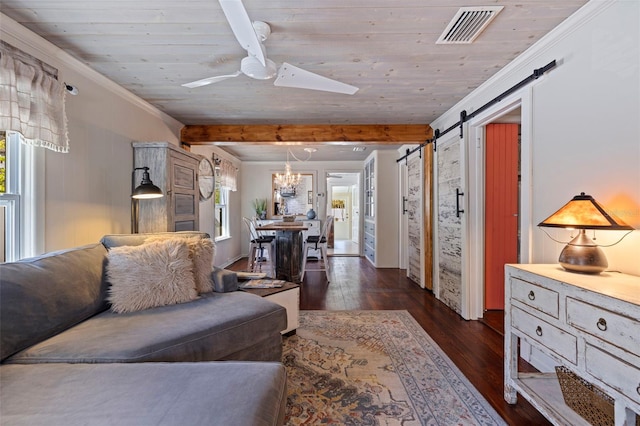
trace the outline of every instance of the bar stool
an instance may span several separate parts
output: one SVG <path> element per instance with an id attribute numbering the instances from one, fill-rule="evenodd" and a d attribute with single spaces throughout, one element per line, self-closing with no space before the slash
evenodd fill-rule
<path id="1" fill-rule="evenodd" d="M 306 270 L 308 254 L 308 249 L 320 250 L 320 256 L 323 262 L 323 268 L 319 269 L 314 269 L 314 271 L 325 271 L 327 282 L 330 282 L 330 270 L 327 253 L 328 249 L 327 239 L 328 231 L 333 222 L 334 218 L 333 214 L 326 217 L 326 218 L 322 228 L 321 234 L 318 236 L 311 235 L 307 237 L 303 243 L 303 262 L 300 281 L 302 281 Z"/>
<path id="2" fill-rule="evenodd" d="M 275 271 L 276 267 L 275 254 L 275 236 L 263 236 L 259 235 L 254 224 L 250 219 L 243 217 L 243 220 L 249 232 L 250 240 L 248 263 L 249 270 L 252 272 L 260 272 L 261 270 L 264 257 L 264 251 L 266 248 L 268 258 L 270 263 L 271 275 L 274 279 L 276 275 Z"/>

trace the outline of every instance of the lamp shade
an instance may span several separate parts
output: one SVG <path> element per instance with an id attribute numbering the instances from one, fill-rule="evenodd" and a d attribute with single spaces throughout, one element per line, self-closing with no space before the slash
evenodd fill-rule
<path id="1" fill-rule="evenodd" d="M 612 213 L 606 211 L 593 197 L 582 192 L 580 195 L 576 195 L 565 205 L 546 219 L 538 224 L 538 226 L 544 227 L 607 230 L 632 230 L 634 229 Z"/>
<path id="2" fill-rule="evenodd" d="M 600 230 L 633 230 L 634 228 L 628 225 L 612 213 L 606 211 L 593 197 L 582 192 L 545 220 L 539 223 L 539 227 L 549 227 L 573 229 L 580 229 L 579 234 L 566 245 L 560 254 L 559 259 L 560 265 L 568 271 L 591 274 L 597 274 L 603 271 L 609 266 L 605 255 L 601 248 L 586 235 L 585 229 Z"/>
<path id="3" fill-rule="evenodd" d="M 135 188 L 132 192 L 132 198 L 137 199 L 150 199 L 164 197 L 161 189 L 155 185 L 153 183 L 150 178 L 149 171 L 148 173 L 149 167 L 144 167 L 142 168 L 137 168 L 136 170 L 140 169 L 144 170 L 142 180 L 140 185 Z"/>

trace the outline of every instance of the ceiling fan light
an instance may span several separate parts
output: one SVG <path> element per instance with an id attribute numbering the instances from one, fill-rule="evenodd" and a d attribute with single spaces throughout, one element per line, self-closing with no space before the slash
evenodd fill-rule
<path id="1" fill-rule="evenodd" d="M 253 21 L 252 24 L 257 36 L 261 42 L 265 42 L 271 33 L 271 32 L 269 24 L 266 23 L 262 21 Z"/>
<path id="2" fill-rule="evenodd" d="M 265 80 L 273 78 L 277 73 L 277 69 L 275 64 L 271 59 L 266 58 L 266 64 L 264 67 L 258 59 L 252 56 L 248 56 L 243 58 L 241 62 L 241 71 L 249 77 L 256 79 Z"/>

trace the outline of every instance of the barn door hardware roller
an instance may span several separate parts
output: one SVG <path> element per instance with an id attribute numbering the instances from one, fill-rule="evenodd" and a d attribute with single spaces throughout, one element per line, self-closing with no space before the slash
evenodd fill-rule
<path id="1" fill-rule="evenodd" d="M 409 151 L 403 156 L 395 161 L 399 162 L 405 159 L 414 152 L 419 150 L 424 146 L 433 143 L 433 150 L 436 151 L 437 145 L 437 139 L 445 135 L 451 131 L 459 127 L 460 134 L 460 138 L 463 138 L 463 127 L 464 123 L 470 120 L 488 108 L 501 101 L 508 96 L 533 81 L 536 80 L 542 76 L 548 71 L 556 67 L 556 60 L 553 60 L 546 65 L 540 68 L 534 69 L 531 75 L 522 80 L 499 95 L 486 103 L 471 113 L 468 113 L 464 110 L 460 112 L 460 118 L 458 122 L 452 125 L 443 131 L 439 131 L 439 129 L 435 129 L 435 134 L 433 138 L 426 141 L 415 148 Z"/>

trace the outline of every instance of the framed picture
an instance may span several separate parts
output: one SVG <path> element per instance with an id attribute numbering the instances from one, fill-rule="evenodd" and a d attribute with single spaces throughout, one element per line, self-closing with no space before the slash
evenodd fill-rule
<path id="1" fill-rule="evenodd" d="M 312 192 L 310 189 L 308 192 L 308 199 L 307 204 L 312 204 L 313 202 L 313 197 Z"/>

